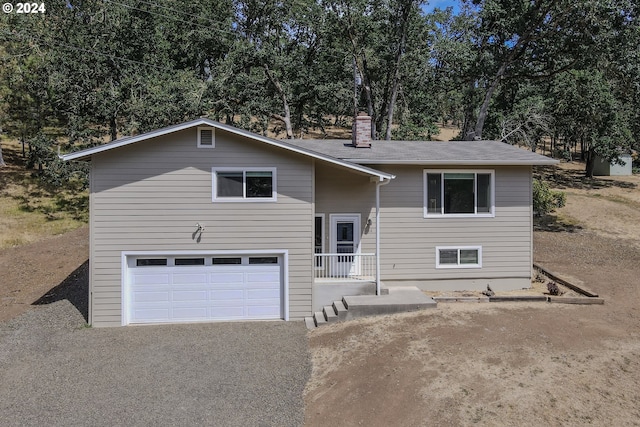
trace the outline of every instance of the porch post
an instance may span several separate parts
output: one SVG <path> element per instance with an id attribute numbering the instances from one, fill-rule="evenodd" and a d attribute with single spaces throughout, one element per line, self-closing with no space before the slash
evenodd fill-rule
<path id="1" fill-rule="evenodd" d="M 384 178 L 380 178 L 380 180 L 376 182 L 376 249 L 375 253 L 376 271 L 376 296 L 381 294 L 380 267 L 380 187 L 389 183 L 391 180 L 384 180 Z"/>
<path id="2" fill-rule="evenodd" d="M 376 186 L 376 249 L 375 253 L 376 259 L 376 295 L 380 295 L 380 232 L 380 187 L 381 183 L 377 181 Z"/>

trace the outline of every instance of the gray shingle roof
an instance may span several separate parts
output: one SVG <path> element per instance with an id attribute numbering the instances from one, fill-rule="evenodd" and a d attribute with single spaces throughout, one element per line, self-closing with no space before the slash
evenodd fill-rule
<path id="1" fill-rule="evenodd" d="M 430 165 L 549 165 L 558 163 L 558 161 L 539 154 L 504 143 L 496 141 L 451 141 L 447 142 L 433 141 L 372 141 L 372 148 L 356 148 L 352 146 L 350 140 L 287 140 L 286 143 L 351 162 L 363 164 L 407 164 Z"/>
<path id="2" fill-rule="evenodd" d="M 143 134 L 119 139 L 110 143 L 80 151 L 61 155 L 62 160 L 76 160 L 89 159 L 92 155 L 170 133 L 201 125 L 213 127 L 317 158 L 384 179 L 391 179 L 391 175 L 362 165 L 391 164 L 441 165 L 549 165 L 559 163 L 556 160 L 500 142 L 492 141 L 453 141 L 449 142 L 429 141 L 372 141 L 372 148 L 354 148 L 349 140 L 277 140 L 259 135 L 205 118 L 202 118 L 160 129 Z"/>
<path id="3" fill-rule="evenodd" d="M 92 155 L 118 148 L 156 137 L 199 126 L 209 126 L 235 134 L 244 136 L 270 145 L 275 146 L 289 150 L 366 174 L 378 177 L 380 180 L 396 178 L 391 174 L 373 169 L 365 166 L 332 156 L 323 153 L 319 151 L 307 150 L 303 147 L 290 144 L 283 141 L 270 138 L 224 124 L 205 118 L 200 118 L 191 121 L 171 126 L 134 136 L 122 138 L 109 143 L 79 151 L 61 155 L 60 158 L 65 161 L 72 160 L 86 160 L 90 159 Z"/>

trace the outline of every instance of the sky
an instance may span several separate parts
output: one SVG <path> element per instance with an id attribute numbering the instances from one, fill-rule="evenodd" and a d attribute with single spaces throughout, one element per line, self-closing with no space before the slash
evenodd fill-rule
<path id="1" fill-rule="evenodd" d="M 460 9 L 458 0 L 429 0 L 429 2 L 423 9 L 425 13 L 429 13 L 436 8 L 444 9 L 447 7 L 452 6 L 454 11 L 454 15 L 458 13 Z"/>

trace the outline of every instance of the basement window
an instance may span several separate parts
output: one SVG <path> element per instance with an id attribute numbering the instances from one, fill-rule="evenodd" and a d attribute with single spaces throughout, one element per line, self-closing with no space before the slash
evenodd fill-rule
<path id="1" fill-rule="evenodd" d="M 436 268 L 482 268 L 482 247 L 470 247 L 436 247 Z"/>

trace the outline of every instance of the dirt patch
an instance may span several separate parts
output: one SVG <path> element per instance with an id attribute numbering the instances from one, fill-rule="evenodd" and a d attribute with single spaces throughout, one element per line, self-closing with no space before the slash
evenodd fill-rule
<path id="1" fill-rule="evenodd" d="M 312 380 L 307 387 L 307 425 L 432 425 L 579 425 L 590 424 L 635 425 L 640 416 L 640 390 L 636 387 L 640 377 L 640 313 L 635 306 L 640 296 L 636 283 L 640 261 L 640 251 L 633 248 L 615 251 L 616 241 L 593 234 L 561 236 L 557 233 L 536 233 L 536 246 L 546 262 L 556 271 L 567 271 L 607 298 L 605 306 L 571 306 L 533 303 L 469 304 L 440 304 L 437 310 L 408 314 L 365 319 L 324 327 L 310 333 L 313 362 Z"/>
<path id="2" fill-rule="evenodd" d="M 376 426 L 403 425 L 419 426 L 480 425 L 505 426 L 572 425 L 640 425 L 640 315 L 638 304 L 640 300 L 640 240 L 639 177 L 599 178 L 589 181 L 582 180 L 580 165 L 569 165 L 565 174 L 559 170 L 555 188 L 562 187 L 568 192 L 568 204 L 534 233 L 534 260 L 567 280 L 583 284 L 606 300 L 606 304 L 583 306 L 527 302 L 489 304 L 439 303 L 437 310 L 364 319 L 319 328 L 309 333 L 314 372 L 306 390 L 306 425 Z"/>
<path id="3" fill-rule="evenodd" d="M 8 320 L 26 311 L 32 303 L 38 300 L 50 291 L 49 300 L 55 298 L 56 293 L 60 293 L 63 289 L 52 289 L 62 284 L 75 287 L 82 286 L 86 289 L 84 283 L 70 283 L 73 278 L 83 274 L 86 279 L 87 269 L 85 264 L 89 257 L 89 246 L 88 227 L 83 227 L 63 235 L 45 239 L 38 242 L 14 248 L 0 250 L 0 271 L 2 275 L 0 282 L 0 321 Z M 84 270 L 80 268 L 85 265 Z"/>

